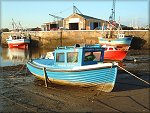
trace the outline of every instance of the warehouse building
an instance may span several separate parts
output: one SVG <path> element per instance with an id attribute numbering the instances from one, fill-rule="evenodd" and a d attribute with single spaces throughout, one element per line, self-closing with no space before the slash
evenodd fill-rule
<path id="1" fill-rule="evenodd" d="M 108 23 L 109 22 L 101 19 L 96 18 L 81 14 L 77 13 L 73 13 L 73 14 L 66 18 L 62 19 L 61 20 L 52 22 L 44 23 L 44 25 L 42 25 L 42 27 L 44 31 L 55 30 L 61 29 L 76 30 L 93 30 L 99 28 L 97 29 L 102 29 L 102 25 L 105 29 Z"/>
<path id="2" fill-rule="evenodd" d="M 68 29 L 71 30 L 94 30 L 96 28 L 101 28 L 104 24 L 104 26 L 108 26 L 107 25 L 108 22 L 103 20 L 92 17 L 85 15 L 77 13 L 75 13 L 71 15 L 63 20 L 63 27 Z"/>

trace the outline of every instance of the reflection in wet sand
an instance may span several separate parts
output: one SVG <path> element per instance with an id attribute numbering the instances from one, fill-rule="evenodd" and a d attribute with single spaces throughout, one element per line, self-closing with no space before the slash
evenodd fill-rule
<path id="1" fill-rule="evenodd" d="M 20 61 L 23 62 L 24 60 L 28 60 L 29 58 L 29 54 L 28 50 L 24 49 L 13 48 L 9 48 L 8 50 L 7 57 L 9 57 L 10 60 L 16 62 Z"/>
<path id="2" fill-rule="evenodd" d="M 53 50 L 47 49 L 49 50 L 45 50 L 37 48 L 24 49 L 14 48 L 2 48 L 0 45 L 0 66 L 13 66 L 21 64 L 25 64 L 27 60 L 28 61 L 30 59 L 35 58 L 39 58 L 43 55 L 46 55 L 47 51 L 48 52 Z"/>

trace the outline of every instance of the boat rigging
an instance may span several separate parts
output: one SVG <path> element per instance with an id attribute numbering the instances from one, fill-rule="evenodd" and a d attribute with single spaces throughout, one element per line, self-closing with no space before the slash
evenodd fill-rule
<path id="1" fill-rule="evenodd" d="M 115 22 L 115 4 L 116 0 L 113 0 L 113 5 L 111 11 L 112 9 L 112 12 L 109 18 L 109 21 L 110 23 Z"/>

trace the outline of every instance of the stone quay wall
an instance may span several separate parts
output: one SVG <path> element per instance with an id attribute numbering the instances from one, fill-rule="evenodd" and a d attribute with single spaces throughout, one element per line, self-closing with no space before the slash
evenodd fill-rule
<path id="1" fill-rule="evenodd" d="M 28 32 L 30 35 L 32 40 L 31 43 L 31 47 L 49 48 L 56 48 L 58 46 L 68 46 L 76 44 L 95 44 L 99 43 L 98 38 L 99 37 L 105 36 L 109 31 L 110 30 L 101 31 L 103 30 L 58 30 L 56 31 L 34 31 Z M 125 35 L 131 35 L 136 37 L 140 37 L 142 39 L 146 40 L 146 44 L 145 42 L 144 48 L 148 48 L 149 46 L 149 30 L 121 30 L 119 31 L 125 33 Z M 7 45 L 6 38 L 8 38 L 8 36 L 14 34 L 13 32 L 3 32 L 1 36 L 1 45 L 6 47 Z M 113 34 L 117 34 L 117 31 L 114 31 Z M 19 35 L 19 32 L 18 33 Z"/>

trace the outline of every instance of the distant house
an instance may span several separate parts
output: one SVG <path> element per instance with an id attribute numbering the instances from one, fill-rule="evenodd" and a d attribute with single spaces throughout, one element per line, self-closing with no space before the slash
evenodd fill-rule
<path id="1" fill-rule="evenodd" d="M 26 28 L 25 31 L 41 31 L 42 29 L 38 27 L 34 27 L 36 28 Z"/>
<path id="2" fill-rule="evenodd" d="M 97 28 L 102 29 L 102 25 L 105 29 L 107 27 L 108 21 L 107 21 L 100 19 L 96 18 L 81 14 L 77 13 L 74 13 L 68 17 L 61 20 L 52 22 L 44 23 L 42 26 L 43 30 L 46 31 L 52 30 L 56 30 L 61 28 L 71 30 L 93 30 Z"/>
<path id="3" fill-rule="evenodd" d="M 46 31 L 53 30 L 57 30 L 62 27 L 63 27 L 63 20 L 58 20 L 60 21 L 49 22 L 45 23 L 41 26 L 42 28 L 42 30 Z"/>

